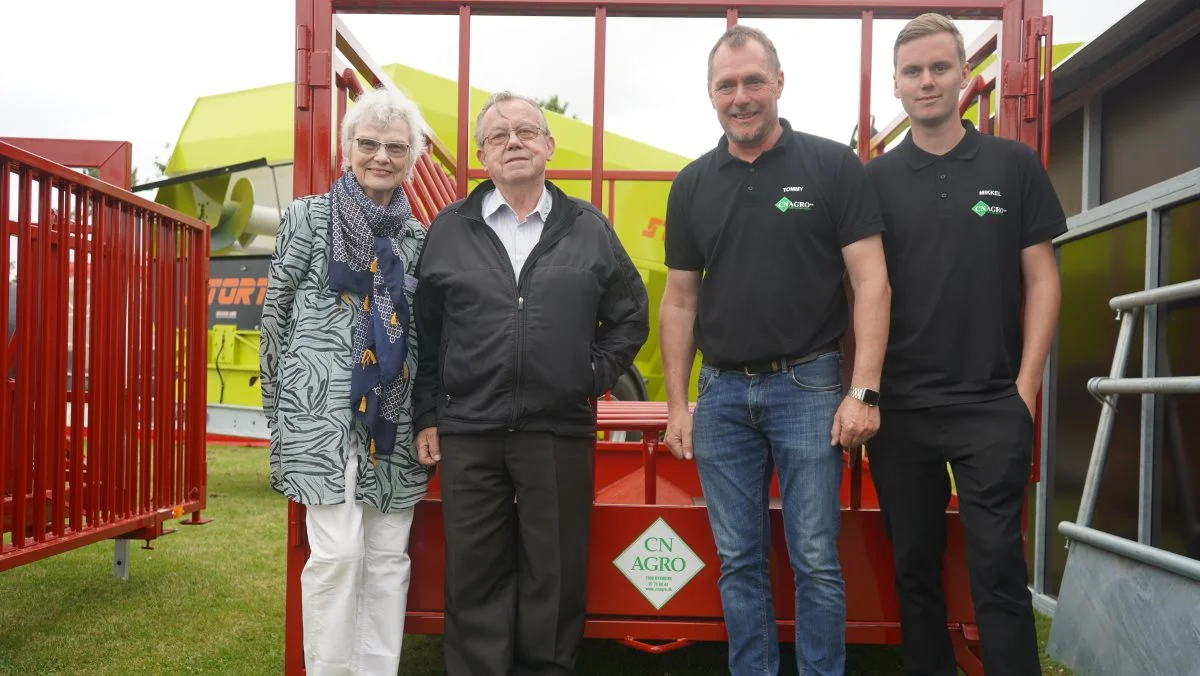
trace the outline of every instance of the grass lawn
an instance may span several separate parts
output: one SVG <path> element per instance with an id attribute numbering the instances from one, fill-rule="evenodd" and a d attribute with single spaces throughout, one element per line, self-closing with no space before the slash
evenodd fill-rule
<path id="1" fill-rule="evenodd" d="M 286 512 L 284 499 L 268 489 L 266 450 L 209 447 L 209 511 L 214 522 L 201 527 L 181 527 L 178 532 L 155 542 L 153 551 L 131 546 L 130 580 L 123 582 L 111 577 L 113 543 L 106 541 L 0 574 L 0 675 L 82 674 L 282 674 L 283 657 L 284 564 Z M 607 641 L 587 641 L 579 667 L 580 676 L 706 676 L 726 673 L 724 644 L 700 644 L 661 656 L 646 655 Z M 898 652 L 894 647 L 850 646 L 847 670 L 849 676 L 883 676 L 900 673 Z M 440 637 L 410 636 L 406 640 L 402 673 L 407 676 L 441 675 Z M 796 674 L 790 647 L 785 647 L 784 674 Z M 1070 674 L 1043 657 L 1046 674 Z M 1050 623 L 1041 620 L 1038 630 L 1044 644 Z"/>

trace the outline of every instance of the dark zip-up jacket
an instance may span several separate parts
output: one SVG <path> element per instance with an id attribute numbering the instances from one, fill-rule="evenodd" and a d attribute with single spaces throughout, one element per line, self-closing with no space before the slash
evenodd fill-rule
<path id="1" fill-rule="evenodd" d="M 511 262 L 501 240 L 482 217 L 483 196 L 496 187 L 487 180 L 466 198 L 447 207 L 432 222 L 418 266 L 415 313 L 421 347 L 413 396 L 415 430 L 436 426 L 441 434 L 474 434 L 508 430 L 539 431 L 568 436 L 589 436 L 595 433 L 595 417 L 590 400 L 609 390 L 632 362 L 649 333 L 646 287 L 607 219 L 589 203 L 570 197 L 547 181 L 553 204 L 539 241 L 530 253 L 516 283 Z"/>

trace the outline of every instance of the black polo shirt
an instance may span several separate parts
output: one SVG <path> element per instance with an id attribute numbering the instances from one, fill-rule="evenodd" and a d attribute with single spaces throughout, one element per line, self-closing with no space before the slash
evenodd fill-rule
<path id="1" fill-rule="evenodd" d="M 884 230 L 876 199 L 861 163 L 847 146 L 794 130 L 782 119 L 783 133 L 777 143 L 750 164 L 731 156 L 724 136 L 715 148 L 686 166 L 674 179 L 668 199 L 665 242 L 667 268 L 702 272 L 695 340 L 707 363 L 729 365 L 772 358 L 801 356 L 840 338 L 848 326 L 842 247 Z"/>
<path id="2" fill-rule="evenodd" d="M 934 156 L 918 148 L 909 136 L 897 147 L 866 165 L 878 195 L 887 229 L 883 237 L 892 291 L 892 315 L 881 389 L 881 406 L 897 410 L 991 400 L 1014 393 L 1022 352 L 1022 249 L 1049 240 L 1066 230 L 1061 205 L 1035 151 L 1020 142 L 981 134 L 965 120 L 965 137 L 945 156 Z"/>

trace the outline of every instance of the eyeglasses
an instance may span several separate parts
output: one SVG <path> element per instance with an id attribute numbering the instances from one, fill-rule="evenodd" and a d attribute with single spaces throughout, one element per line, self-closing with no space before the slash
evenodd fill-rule
<path id="1" fill-rule="evenodd" d="M 388 156 L 397 159 L 406 157 L 409 152 L 410 148 L 409 144 L 401 142 L 382 142 L 378 140 L 365 137 L 355 137 L 355 141 L 360 152 L 373 156 L 377 153 L 381 145 L 385 148 Z"/>
<path id="2" fill-rule="evenodd" d="M 521 126 L 514 129 L 498 130 L 494 131 L 485 137 L 484 141 L 486 145 L 494 147 L 499 147 L 507 144 L 512 134 L 515 134 L 521 142 L 528 142 L 533 140 L 545 131 L 535 126 Z"/>

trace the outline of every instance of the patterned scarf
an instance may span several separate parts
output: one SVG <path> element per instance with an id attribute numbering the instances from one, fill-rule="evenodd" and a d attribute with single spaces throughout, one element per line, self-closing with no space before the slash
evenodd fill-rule
<path id="1" fill-rule="evenodd" d="M 351 405 L 357 419 L 365 425 L 369 436 L 370 460 L 376 464 L 375 455 L 388 456 L 394 448 L 402 401 L 402 383 L 410 377 L 405 366 L 410 313 L 404 294 L 406 262 L 402 257 L 400 244 L 404 237 L 404 224 L 411 216 L 410 204 L 402 188 L 397 187 L 387 207 L 380 207 L 368 198 L 351 170 L 347 169 L 330 190 L 331 203 L 329 285 L 336 292 L 360 294 L 363 298 L 362 312 L 358 313 L 353 330 L 351 365 Z"/>

